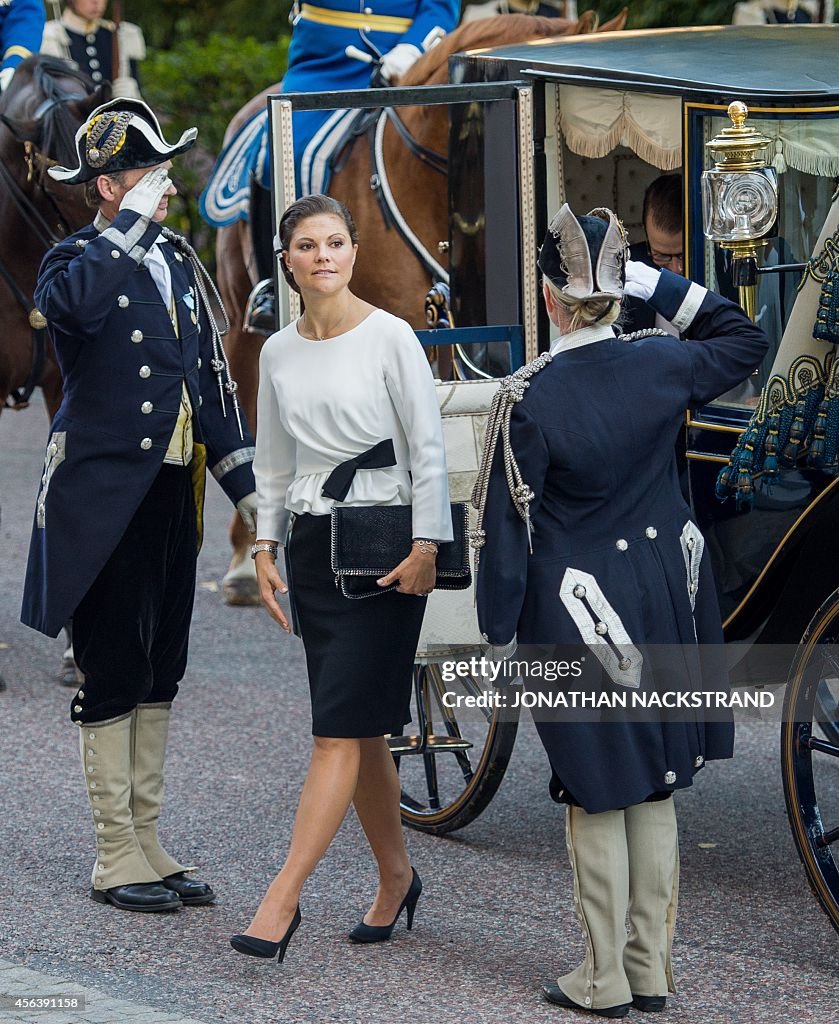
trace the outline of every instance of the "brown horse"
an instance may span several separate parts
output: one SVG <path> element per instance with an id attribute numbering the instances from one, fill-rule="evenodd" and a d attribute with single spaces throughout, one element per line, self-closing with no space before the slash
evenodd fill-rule
<path id="1" fill-rule="evenodd" d="M 44 331 L 36 339 L 29 320 L 38 268 L 46 250 L 58 240 L 75 231 L 91 219 L 91 211 L 84 205 L 82 190 L 57 183 L 46 174 L 48 167 L 55 163 L 76 165 L 75 131 L 93 109 L 108 98 L 107 87 L 98 87 L 66 60 L 36 55 L 21 63 L 0 102 L 0 297 L 0 413 L 4 407 L 24 408 L 33 387 L 40 386 L 51 417 L 61 401 L 61 378 Z"/>
<path id="2" fill-rule="evenodd" d="M 367 141 L 353 147 L 332 179 L 330 193 L 351 208 L 362 241 L 354 271 L 353 286 L 358 295 L 405 319 L 418 328 L 424 326 L 424 298 L 432 282 L 429 274 L 409 251 L 398 233 L 386 224 L 370 188 L 371 166 Z M 261 338 L 242 331 L 242 316 L 249 293 L 257 279 L 249 225 L 240 221 L 218 231 L 216 247 L 218 282 L 232 325 L 226 344 L 234 378 L 238 381 L 240 397 L 250 423 L 254 424 Z M 465 50 L 513 44 L 539 38 L 588 33 L 597 30 L 595 14 L 588 12 L 578 20 L 517 15 L 503 15 L 462 25 L 417 61 L 398 84 L 402 86 L 445 84 L 448 79 L 448 56 Z M 448 239 L 447 180 L 411 153 L 389 122 L 384 132 L 383 155 L 394 196 L 409 225 L 428 250 L 436 257 L 438 242 Z M 225 600 L 237 604 L 259 603 L 247 553 L 249 539 L 237 516 L 230 530 L 234 554 L 225 584 Z M 443 105 L 400 108 L 401 119 L 417 143 L 435 152 L 446 146 L 448 111 Z M 266 103 L 266 98 L 281 91 L 277 83 L 251 100 L 231 121 L 224 143 Z M 625 13 L 600 27 L 600 31 L 619 30 L 625 25 Z M 399 268 L 397 273 L 388 273 L 386 268 Z"/>

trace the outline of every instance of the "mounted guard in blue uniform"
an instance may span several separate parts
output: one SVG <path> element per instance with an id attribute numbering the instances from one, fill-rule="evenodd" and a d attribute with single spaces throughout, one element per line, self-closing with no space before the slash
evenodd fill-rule
<path id="1" fill-rule="evenodd" d="M 6 89 L 20 62 L 40 50 L 45 23 L 45 12 L 42 0 L 0 0 L 0 92 Z"/>
<path id="2" fill-rule="evenodd" d="M 71 702 L 71 720 L 79 726 L 81 753 L 97 834 L 97 857 L 93 873 L 92 898 L 130 910 L 162 910 L 213 900 L 211 888 L 184 875 L 187 868 L 164 851 L 157 836 L 170 708 L 185 670 L 202 518 L 206 466 L 252 527 L 254 511 L 253 440 L 241 415 L 211 303 L 221 301 L 189 242 L 163 226 L 169 197 L 176 193 L 168 174 L 172 159 L 193 146 L 198 129 L 188 129 L 173 146 L 164 140 L 156 116 L 141 100 L 117 99 L 98 107 L 77 133 L 78 167 L 51 167 L 50 176 L 66 185 L 86 185 L 88 199 L 100 207 L 93 223 L 50 249 L 41 266 L 34 299 L 47 321 L 63 380 L 64 399 L 52 423 L 37 500 L 23 600 L 22 622 L 53 637 L 72 616 L 75 656 L 85 680 Z"/>

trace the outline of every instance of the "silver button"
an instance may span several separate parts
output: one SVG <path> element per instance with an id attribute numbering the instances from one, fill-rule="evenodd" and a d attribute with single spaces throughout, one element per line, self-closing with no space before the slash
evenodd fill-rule
<path id="1" fill-rule="evenodd" d="M 114 248 L 111 252 L 111 257 L 115 259 L 119 258 L 121 254 L 119 250 L 115 249 Z"/>
<path id="2" fill-rule="evenodd" d="M 202 365 L 202 361 L 200 357 L 198 357 L 197 362 L 197 367 L 200 371 Z"/>
<path id="3" fill-rule="evenodd" d="M 608 631 L 608 627 L 606 623 L 602 622 L 598 622 L 595 626 L 595 632 L 599 635 L 605 635 Z"/>
<path id="4" fill-rule="evenodd" d="M 489 638 L 487 634 L 482 632 L 481 636 L 484 642 L 489 643 Z"/>
<path id="5" fill-rule="evenodd" d="M 86 47 L 86 55 L 95 57 L 97 53 L 95 46 L 90 45 Z"/>
<path id="6" fill-rule="evenodd" d="M 95 772 L 95 768 L 91 765 L 92 766 L 88 766 L 87 770 L 88 774 L 92 774 Z"/>
<path id="7" fill-rule="evenodd" d="M 175 258 L 178 262 L 182 262 L 183 258 L 181 254 L 180 253 L 176 251 L 175 254 Z"/>
<path id="8" fill-rule="evenodd" d="M 692 549 L 694 546 L 694 542 L 695 544 L 694 538 L 690 537 L 686 540 L 686 545 L 688 549 Z"/>
<path id="9" fill-rule="evenodd" d="M 665 784 L 670 785 L 675 783 L 677 777 L 675 772 L 671 771 L 667 771 L 664 776 L 664 780 Z"/>
<path id="10" fill-rule="evenodd" d="M 615 546 L 618 551 L 626 551 L 628 548 L 628 542 L 624 539 L 621 538 L 616 541 Z"/>
<path id="11" fill-rule="evenodd" d="M 698 755 L 694 761 L 694 768 L 700 768 L 704 763 L 704 758 L 702 755 Z"/>
<path id="12" fill-rule="evenodd" d="M 119 296 L 117 301 L 120 308 L 127 308 L 130 303 L 129 297 L 123 294 Z"/>
<path id="13" fill-rule="evenodd" d="M 95 733 L 93 732 L 89 732 L 88 737 L 90 739 L 95 739 Z"/>
<path id="14" fill-rule="evenodd" d="M 98 823 L 97 824 L 97 828 L 100 830 L 104 830 L 105 826 L 104 823 L 100 822 Z"/>
<path id="15" fill-rule="evenodd" d="M 79 705 L 75 705 L 73 709 L 75 713 L 79 713 L 83 710 L 81 706 Z"/>
<path id="16" fill-rule="evenodd" d="M 583 585 L 577 584 L 573 589 L 573 596 L 579 599 L 585 598 L 586 594 L 586 590 Z"/>
<path id="17" fill-rule="evenodd" d="M 149 450 L 152 446 L 152 439 L 148 437 L 143 438 L 140 444 L 141 449 L 145 450 Z"/>
<path id="18" fill-rule="evenodd" d="M 630 669 L 632 665 L 631 659 L 625 657 L 620 660 L 619 665 L 619 669 L 622 671 L 626 671 Z"/>
<path id="19" fill-rule="evenodd" d="M 591 1004 L 591 997 L 586 995 L 585 1000 L 586 1005 Z"/>
<path id="20" fill-rule="evenodd" d="M 90 789 L 94 789 L 97 787 L 97 783 L 95 781 L 91 781 L 89 787 Z"/>
<path id="21" fill-rule="evenodd" d="M 200 408 L 203 404 L 203 396 L 201 396 L 199 394 L 198 402 Z"/>
<path id="22" fill-rule="evenodd" d="M 58 450 L 57 444 L 55 442 L 51 442 L 48 449 L 50 455 L 55 455 Z"/>
<path id="23" fill-rule="evenodd" d="M 89 61 L 89 65 L 91 69 L 98 69 L 101 63 L 95 57 Z"/>
<path id="24" fill-rule="evenodd" d="M 77 695 L 79 699 L 83 699 L 85 695 L 84 692 L 85 691 L 80 690 Z"/>
<path id="25" fill-rule="evenodd" d="M 97 37 L 92 33 L 88 33 L 85 37 L 86 42 L 91 43 L 95 43 Z"/>
<path id="26" fill-rule="evenodd" d="M 139 343 L 143 341 L 144 336 L 141 330 L 135 329 L 131 334 L 131 341 L 134 343 Z"/>
<path id="27" fill-rule="evenodd" d="M 102 80 L 101 72 L 97 71 L 93 71 L 91 77 L 96 83 Z"/>
<path id="28" fill-rule="evenodd" d="M 101 810 L 97 809 L 94 809 L 93 814 L 98 817 L 101 816 Z"/>
<path id="29" fill-rule="evenodd" d="M 150 367 L 144 364 L 139 370 L 139 376 L 144 379 L 150 377 L 151 373 Z"/>
<path id="30" fill-rule="evenodd" d="M 152 412 L 154 407 L 152 402 L 147 401 L 141 404 L 141 412 L 144 414 L 148 414 Z"/>
<path id="31" fill-rule="evenodd" d="M 646 528 L 645 533 L 646 537 L 650 539 L 655 539 L 657 536 L 657 529 L 651 526 Z"/>

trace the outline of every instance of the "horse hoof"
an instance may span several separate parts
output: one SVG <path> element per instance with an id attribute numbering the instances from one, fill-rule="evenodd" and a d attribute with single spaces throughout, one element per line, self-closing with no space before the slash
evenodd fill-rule
<path id="1" fill-rule="evenodd" d="M 225 604 L 235 606 L 257 606 L 261 604 L 257 581 L 249 579 L 236 578 L 223 581 L 223 595 Z"/>

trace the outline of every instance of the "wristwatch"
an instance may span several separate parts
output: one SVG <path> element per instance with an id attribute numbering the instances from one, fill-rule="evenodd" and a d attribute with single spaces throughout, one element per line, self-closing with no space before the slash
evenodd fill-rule
<path id="1" fill-rule="evenodd" d="M 270 552 L 275 559 L 277 558 L 279 545 L 277 543 L 265 542 L 260 543 L 256 543 L 251 546 L 251 555 L 252 559 L 255 559 L 257 554 L 264 551 Z"/>

